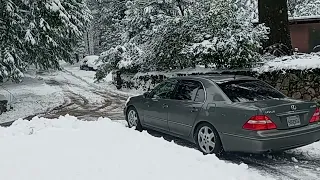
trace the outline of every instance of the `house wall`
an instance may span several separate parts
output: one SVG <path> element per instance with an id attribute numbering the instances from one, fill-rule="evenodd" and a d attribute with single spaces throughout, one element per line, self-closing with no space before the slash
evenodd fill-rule
<path id="1" fill-rule="evenodd" d="M 310 53 L 314 47 L 315 42 L 319 42 L 319 46 L 320 44 L 320 23 L 305 23 L 303 24 L 291 24 L 289 28 L 290 28 L 291 39 L 293 48 L 298 48 L 300 53 L 301 52 Z M 319 35 L 311 35 L 312 31 Z"/>
<path id="2" fill-rule="evenodd" d="M 294 25 L 290 25 L 290 30 L 292 45 L 293 48 L 298 48 L 299 50 L 299 52 L 308 52 L 309 50 L 309 25 L 307 24 L 292 24 Z"/>

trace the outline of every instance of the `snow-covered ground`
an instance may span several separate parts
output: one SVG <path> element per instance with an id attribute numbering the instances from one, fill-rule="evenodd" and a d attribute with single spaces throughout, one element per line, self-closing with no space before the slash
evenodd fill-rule
<path id="1" fill-rule="evenodd" d="M 0 123 L 8 122 L 16 120 L 19 118 L 23 118 L 28 116 L 46 111 L 59 105 L 64 102 L 64 97 L 61 88 L 57 87 L 53 87 L 46 84 L 44 80 L 38 79 L 35 75 L 26 74 L 26 76 L 23 80 L 23 82 L 18 84 L 16 83 L 8 82 L 1 85 L 0 90 L 0 94 L 4 95 L 12 106 L 13 109 L 0 115 Z"/>
<path id="2" fill-rule="evenodd" d="M 126 127 L 121 123 L 113 122 L 109 118 L 99 119 L 99 121 L 87 122 L 77 120 L 75 117 L 65 116 L 58 119 L 50 120 L 42 118 L 34 118 L 31 122 L 22 120 L 16 121 L 10 128 L 0 128 L 0 169 L 1 179 L 10 180 L 32 179 L 33 180 L 68 180 L 72 179 L 83 180 L 104 180 L 108 179 L 113 180 L 125 180 L 129 179 L 134 180 L 173 180 L 182 179 L 186 180 L 205 179 L 244 180 L 265 180 L 273 178 L 266 175 L 263 176 L 253 169 L 244 164 L 239 165 L 220 160 L 214 155 L 203 156 L 199 151 L 185 147 L 179 146 L 172 142 L 168 142 L 160 138 L 154 137 L 145 132 L 141 133 Z"/>
<path id="3" fill-rule="evenodd" d="M 114 92 L 120 94 L 132 96 L 136 95 L 141 94 L 144 92 L 140 90 L 123 89 L 120 91 L 116 89 L 115 85 L 111 84 L 112 82 L 112 73 L 108 74 L 106 78 L 104 78 L 102 82 L 96 82 L 95 79 L 95 71 L 88 71 L 80 70 L 80 65 L 79 63 L 75 63 L 74 65 L 67 64 L 69 63 L 60 62 L 61 65 L 66 72 L 68 72 L 74 76 L 86 82 L 87 82 L 88 85 L 98 89 L 102 89 Z"/>
<path id="4" fill-rule="evenodd" d="M 105 82 L 99 84 L 94 82 L 94 76 L 95 72 L 79 70 L 79 64 L 75 65 L 70 65 L 62 64 L 70 70 L 56 71 L 46 71 L 40 72 L 32 68 L 27 72 L 25 73 L 25 77 L 21 83 L 16 83 L 8 82 L 3 84 L 0 88 L 0 95 L 4 95 L 9 102 L 13 107 L 13 109 L 0 115 L 0 123 L 11 122 L 16 120 L 19 118 L 24 118 L 29 116 L 33 116 L 38 114 L 42 115 L 55 109 L 60 106 L 66 106 L 73 105 L 68 108 L 61 109 L 60 113 L 63 115 L 68 113 L 69 109 L 73 109 L 75 114 L 83 116 L 85 115 L 85 110 L 89 110 L 88 116 L 96 113 L 93 119 L 97 118 L 104 115 L 108 108 L 112 108 L 112 113 L 115 114 L 116 109 L 120 111 L 116 114 L 122 114 L 120 102 L 125 100 L 122 99 L 118 100 L 118 94 L 125 96 L 131 96 L 135 94 L 130 95 L 126 92 L 117 91 L 114 86 Z M 113 91 L 113 97 L 110 97 L 110 92 L 107 91 Z M 118 107 L 113 107 L 116 103 Z"/>

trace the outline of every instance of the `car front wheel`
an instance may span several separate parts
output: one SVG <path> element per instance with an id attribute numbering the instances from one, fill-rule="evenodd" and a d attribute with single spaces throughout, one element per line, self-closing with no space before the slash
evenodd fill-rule
<path id="1" fill-rule="evenodd" d="M 205 154 L 221 154 L 223 151 L 222 144 L 219 135 L 215 129 L 211 124 L 207 123 L 203 123 L 196 128 L 195 138 L 196 142 L 200 151 L 201 151 Z"/>
<path id="2" fill-rule="evenodd" d="M 143 130 L 140 121 L 137 110 L 133 107 L 129 107 L 128 112 L 127 110 L 126 118 L 128 125 L 129 128 L 134 128 L 139 131 L 142 131 Z"/>

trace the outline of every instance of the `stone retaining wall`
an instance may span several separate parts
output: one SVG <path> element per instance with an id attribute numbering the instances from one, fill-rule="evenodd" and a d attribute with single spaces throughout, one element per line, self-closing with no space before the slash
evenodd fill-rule
<path id="1" fill-rule="evenodd" d="M 310 70 L 286 70 L 267 72 L 263 73 L 259 73 L 252 71 L 228 71 L 218 72 L 221 74 L 234 74 L 252 76 L 264 81 L 268 83 L 288 96 L 297 99 L 314 100 L 320 101 L 320 69 L 314 69 Z M 217 74 L 217 72 L 206 72 L 204 73 L 198 72 L 196 73 L 169 73 L 143 74 L 132 76 L 134 75 L 122 75 L 123 81 L 123 87 L 128 88 L 132 88 L 139 89 L 148 90 L 152 89 L 155 85 L 159 83 L 165 79 L 176 76 L 181 76 L 203 74 Z"/>

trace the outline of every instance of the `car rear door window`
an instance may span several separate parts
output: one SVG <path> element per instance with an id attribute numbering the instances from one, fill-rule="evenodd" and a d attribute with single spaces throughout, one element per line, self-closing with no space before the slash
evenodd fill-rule
<path id="1" fill-rule="evenodd" d="M 177 80 L 169 80 L 165 82 L 158 85 L 151 93 L 151 97 L 157 97 L 163 99 L 171 99 L 173 96 L 175 88 L 178 82 Z"/>
<path id="2" fill-rule="evenodd" d="M 242 102 L 257 101 L 271 99 L 281 98 L 285 98 L 285 96 L 274 88 L 267 84 L 259 80 L 238 80 L 236 81 L 232 81 L 221 83 L 217 83 L 224 93 L 229 97 L 231 101 L 236 102 Z"/>
<path id="3" fill-rule="evenodd" d="M 204 89 L 202 85 L 199 81 L 189 80 L 181 80 L 177 88 L 176 95 L 175 93 L 174 99 L 179 100 L 186 100 L 190 101 L 203 102 L 205 99 L 205 93 Z"/>

